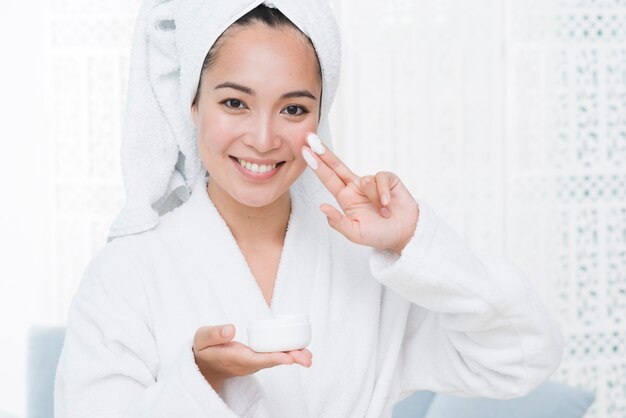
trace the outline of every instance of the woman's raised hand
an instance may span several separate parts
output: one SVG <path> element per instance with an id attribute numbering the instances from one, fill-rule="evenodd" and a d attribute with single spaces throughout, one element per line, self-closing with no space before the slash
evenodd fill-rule
<path id="1" fill-rule="evenodd" d="M 329 149 L 323 146 L 316 134 L 307 134 L 307 141 L 311 147 L 303 146 L 302 153 L 309 166 L 325 186 L 334 195 L 344 214 L 329 204 L 323 204 L 319 207 L 327 217 L 329 225 L 355 243 L 383 250 L 393 250 L 399 255 L 415 232 L 419 214 L 418 204 L 408 190 L 394 173 L 384 171 L 361 177 L 355 174 Z"/>
<path id="2" fill-rule="evenodd" d="M 310 368 L 312 361 L 312 353 L 306 349 L 285 352 L 257 353 L 244 344 L 236 341 L 231 341 L 235 334 L 235 327 L 231 324 L 217 326 L 203 326 L 197 330 L 194 337 L 193 350 L 195 361 L 208 383 L 219 393 L 225 380 L 231 377 L 252 374 L 260 370 L 284 364 L 292 364 L 297 363 Z"/>

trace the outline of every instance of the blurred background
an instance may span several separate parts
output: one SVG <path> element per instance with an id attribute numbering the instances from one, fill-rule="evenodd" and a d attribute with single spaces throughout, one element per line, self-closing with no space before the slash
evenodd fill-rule
<path id="1" fill-rule="evenodd" d="M 502 254 L 525 271 L 562 327 L 566 346 L 563 364 L 552 379 L 597 392 L 589 418 L 624 418 L 626 413 L 626 0 L 333 0 L 333 6 L 342 31 L 344 46 L 342 78 L 331 116 L 335 150 L 359 175 L 388 169 L 397 172 L 416 196 L 420 196 L 479 253 Z M 2 174 L 0 299 L 0 411 L 24 418 L 27 331 L 34 325 L 64 325 L 71 299 L 91 256 L 104 245 L 108 227 L 123 201 L 119 148 L 132 30 L 140 0 L 34 0 L 23 2 L 2 0 L 0 99 L 3 152 Z"/>

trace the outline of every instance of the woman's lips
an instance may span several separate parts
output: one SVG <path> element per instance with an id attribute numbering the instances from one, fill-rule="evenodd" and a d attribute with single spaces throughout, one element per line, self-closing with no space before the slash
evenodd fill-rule
<path id="1" fill-rule="evenodd" d="M 240 173 L 249 179 L 254 180 L 261 180 L 261 181 L 269 179 L 276 175 L 283 165 L 284 165 L 285 161 L 272 164 L 268 161 L 264 164 L 260 164 L 260 160 L 247 161 L 236 158 L 237 157 L 230 156 L 231 159 Z M 267 170 L 264 172 L 259 172 L 262 170 Z M 240 161 L 244 162 L 243 166 Z"/>

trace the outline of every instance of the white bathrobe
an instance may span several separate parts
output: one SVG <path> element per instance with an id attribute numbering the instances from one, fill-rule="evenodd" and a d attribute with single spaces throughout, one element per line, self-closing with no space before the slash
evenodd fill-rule
<path id="1" fill-rule="evenodd" d="M 205 192 L 205 179 L 200 176 L 187 203 L 162 217 L 157 229 L 119 238 L 105 245 L 90 262 L 71 305 L 65 343 L 58 369 L 55 392 L 56 418 L 144 417 L 183 418 L 242 417 L 390 417 L 395 402 L 417 390 L 506 398 L 524 395 L 550 375 L 560 363 L 562 344 L 560 333 L 522 272 L 507 260 L 494 257 L 479 257 L 419 198 L 420 213 L 416 231 L 401 256 L 353 244 L 327 225 L 325 216 L 302 196 L 292 194 L 292 210 L 270 307 L 265 300 L 230 231 Z M 282 365 L 246 376 L 227 379 L 220 395 L 206 382 L 194 361 L 191 342 L 199 326 L 235 323 L 237 341 L 247 343 L 246 322 L 273 314 L 308 313 L 312 326 L 312 366 Z"/>

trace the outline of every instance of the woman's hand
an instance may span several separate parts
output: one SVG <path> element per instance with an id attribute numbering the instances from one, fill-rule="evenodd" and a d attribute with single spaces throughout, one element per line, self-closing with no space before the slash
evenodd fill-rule
<path id="1" fill-rule="evenodd" d="M 400 254 L 415 232 L 419 214 L 418 205 L 410 193 L 394 173 L 382 171 L 376 174 L 360 177 L 355 174 L 329 149 L 323 146 L 316 135 L 308 134 L 307 139 L 311 148 L 303 146 L 302 153 L 309 166 L 335 198 L 343 210 L 343 214 L 330 204 L 323 204 L 319 207 L 327 217 L 329 225 L 355 243 L 383 250 L 391 250 Z"/>
<path id="2" fill-rule="evenodd" d="M 193 350 L 195 361 L 208 383 L 219 393 L 225 380 L 231 377 L 249 375 L 263 369 L 283 364 L 292 364 L 297 363 L 309 368 L 312 363 L 312 353 L 306 349 L 285 352 L 257 353 L 244 344 L 236 341 L 231 341 L 235 334 L 235 328 L 232 324 L 216 326 L 205 326 L 198 329 L 194 337 Z"/>

